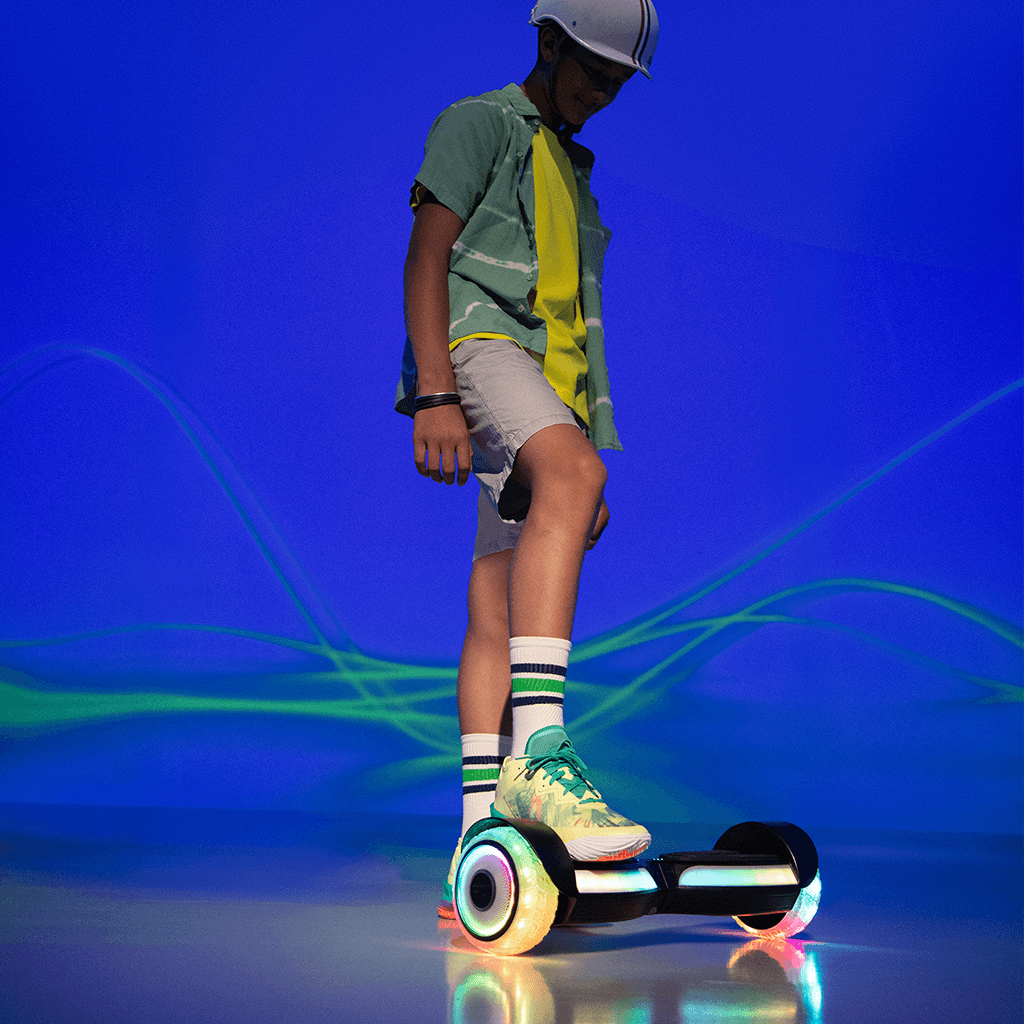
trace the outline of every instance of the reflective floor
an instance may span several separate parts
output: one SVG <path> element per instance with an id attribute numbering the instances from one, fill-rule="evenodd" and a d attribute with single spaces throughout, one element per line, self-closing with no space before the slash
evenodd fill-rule
<path id="1" fill-rule="evenodd" d="M 436 900 L 457 828 L 455 818 L 364 819 L 357 833 L 339 819 L 295 813 L 0 805 L 0 1020 L 6 1024 L 111 1022 L 429 1022 L 553 1024 L 767 1021 L 1008 1024 L 1022 1019 L 1021 838 L 937 833 L 812 832 L 821 856 L 822 906 L 807 933 L 787 943 L 753 942 L 729 920 L 659 916 L 617 925 L 553 930 L 534 951 L 512 959 L 479 955 L 435 916 Z M 654 852 L 711 847 L 722 827 L 659 826 Z"/>

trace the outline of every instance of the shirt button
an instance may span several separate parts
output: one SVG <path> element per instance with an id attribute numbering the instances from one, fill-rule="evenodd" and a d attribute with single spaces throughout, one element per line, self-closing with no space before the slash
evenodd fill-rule
<path id="1" fill-rule="evenodd" d="M 526 308 L 524 306 L 520 304 L 517 308 L 519 312 L 523 312 Z"/>

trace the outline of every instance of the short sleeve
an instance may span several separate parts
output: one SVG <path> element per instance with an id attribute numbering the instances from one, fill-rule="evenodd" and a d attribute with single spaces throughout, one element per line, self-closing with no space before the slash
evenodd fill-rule
<path id="1" fill-rule="evenodd" d="M 414 209 L 419 197 L 416 184 L 422 186 L 466 222 L 484 195 L 503 145 L 507 145 L 504 121 L 500 105 L 492 99 L 477 97 L 461 101 L 444 110 L 434 122 L 426 140 L 424 161 L 416 177 L 411 204 Z"/>

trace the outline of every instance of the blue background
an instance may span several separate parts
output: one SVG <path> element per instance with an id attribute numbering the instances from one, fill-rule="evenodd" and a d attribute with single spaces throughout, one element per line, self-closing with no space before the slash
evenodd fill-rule
<path id="1" fill-rule="evenodd" d="M 526 78 L 536 52 L 526 4 L 485 2 L 360 8 L 323 2 L 64 5 L 37 0 L 2 15 L 4 255 L 0 309 L 0 801 L 460 812 L 453 676 L 463 625 L 477 488 L 447 489 L 420 480 L 412 466 L 410 422 L 390 411 L 402 345 L 401 271 L 411 223 L 406 200 L 431 120 L 451 101 Z M 1021 424 L 1019 11 L 1009 2 L 875 0 L 836 11 L 799 0 L 781 10 L 743 1 L 680 8 L 663 0 L 653 82 L 637 78 L 579 137 L 598 154 L 593 185 L 613 237 L 606 268 L 606 328 L 616 417 L 627 451 L 608 455 L 611 526 L 585 566 L 565 715 L 610 802 L 644 821 L 789 817 L 805 825 L 1016 832 L 1021 822 Z"/>

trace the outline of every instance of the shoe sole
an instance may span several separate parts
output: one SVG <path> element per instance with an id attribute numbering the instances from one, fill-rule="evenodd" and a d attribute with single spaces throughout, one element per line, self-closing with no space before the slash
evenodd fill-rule
<path id="1" fill-rule="evenodd" d="M 566 847 L 571 859 L 577 862 L 616 861 L 634 858 L 645 851 L 651 843 L 650 833 L 642 826 L 632 824 L 628 826 L 595 827 L 577 826 L 550 826 Z M 496 817 L 511 817 L 498 810 L 492 804 L 492 814 Z"/>
<path id="2" fill-rule="evenodd" d="M 651 836 L 647 833 L 612 836 L 579 836 L 567 840 L 561 837 L 573 862 L 615 861 L 631 859 L 644 852 L 650 846 Z"/>

